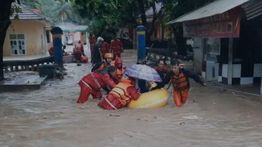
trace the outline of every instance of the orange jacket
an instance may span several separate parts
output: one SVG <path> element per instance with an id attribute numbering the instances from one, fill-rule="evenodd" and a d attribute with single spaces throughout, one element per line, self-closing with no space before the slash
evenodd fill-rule
<path id="1" fill-rule="evenodd" d="M 175 90 L 180 90 L 189 89 L 189 83 L 188 78 L 183 74 L 185 73 L 181 72 L 177 75 L 173 75 L 171 79 L 171 81 Z"/>
<path id="2" fill-rule="evenodd" d="M 112 88 L 116 85 L 114 81 L 112 80 L 108 74 L 101 74 L 96 72 L 92 72 L 86 75 L 79 81 L 79 85 L 81 86 L 85 86 L 85 85 L 89 87 L 93 90 L 98 91 L 102 88 L 108 86 L 111 88 Z"/>
<path id="3" fill-rule="evenodd" d="M 127 105 L 132 99 L 135 100 L 140 96 L 140 94 L 133 84 L 131 80 L 127 79 L 126 79 L 124 80 L 123 80 L 114 87 L 109 93 L 98 105 L 103 108 L 105 109 L 112 110 L 118 109 L 123 107 L 127 106 Z"/>

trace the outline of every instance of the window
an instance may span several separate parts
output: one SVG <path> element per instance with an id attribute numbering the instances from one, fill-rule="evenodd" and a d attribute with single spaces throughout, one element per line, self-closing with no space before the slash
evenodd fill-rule
<path id="1" fill-rule="evenodd" d="M 47 43 L 50 43 L 50 31 L 48 30 L 46 30 L 46 33 Z"/>
<path id="2" fill-rule="evenodd" d="M 24 34 L 10 34 L 10 41 L 12 53 L 14 55 L 25 55 L 25 38 Z"/>
<path id="3" fill-rule="evenodd" d="M 210 38 L 208 38 L 207 42 L 206 46 L 207 44 L 207 53 L 209 53 L 211 55 L 220 55 L 220 39 Z"/>

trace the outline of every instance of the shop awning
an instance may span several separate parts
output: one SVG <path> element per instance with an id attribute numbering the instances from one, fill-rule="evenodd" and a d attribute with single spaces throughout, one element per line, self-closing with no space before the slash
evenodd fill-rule
<path id="1" fill-rule="evenodd" d="M 252 0 L 254 1 L 249 1 L 249 2 L 243 5 L 242 6 L 243 10 L 244 9 L 246 16 L 247 20 L 250 20 L 257 17 L 262 16 L 262 1 L 260 0 Z"/>
<path id="2" fill-rule="evenodd" d="M 217 0 L 202 7 L 194 11 L 188 13 L 179 17 L 178 18 L 167 23 L 167 24 L 171 24 L 176 23 L 188 21 L 200 19 L 212 16 L 219 14 L 221 14 L 232 9 L 245 3 L 249 1 L 250 0 Z"/>

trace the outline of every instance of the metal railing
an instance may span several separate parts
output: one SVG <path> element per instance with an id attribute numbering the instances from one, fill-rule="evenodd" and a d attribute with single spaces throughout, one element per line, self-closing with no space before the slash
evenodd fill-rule
<path id="1" fill-rule="evenodd" d="M 53 61 L 53 57 L 42 57 L 35 59 L 23 60 L 19 59 L 21 60 L 15 60 L 5 61 L 3 62 L 4 66 L 3 70 L 5 71 L 3 72 L 16 71 L 38 71 L 39 66 L 46 64 L 53 64 L 54 60 Z"/>

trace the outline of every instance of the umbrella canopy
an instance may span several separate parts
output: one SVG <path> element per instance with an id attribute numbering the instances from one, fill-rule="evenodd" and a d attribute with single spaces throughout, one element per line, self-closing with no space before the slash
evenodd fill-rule
<path id="1" fill-rule="evenodd" d="M 157 71 L 153 68 L 149 66 L 142 64 L 136 64 L 129 66 L 126 70 L 126 75 L 132 77 L 145 80 L 150 81 L 152 81 L 161 82 L 162 80 L 160 76 Z"/>

